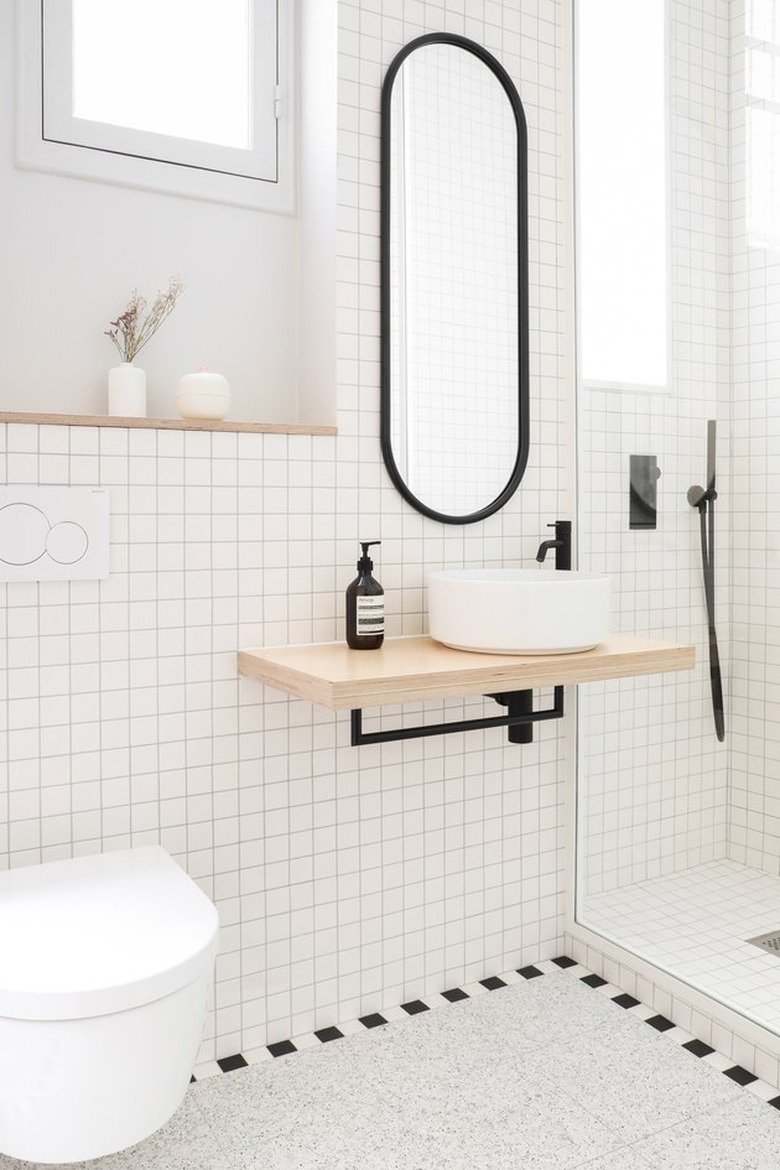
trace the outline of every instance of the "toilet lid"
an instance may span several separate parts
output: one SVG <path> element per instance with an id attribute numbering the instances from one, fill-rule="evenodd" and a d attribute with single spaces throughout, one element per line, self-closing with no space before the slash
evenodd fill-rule
<path id="1" fill-rule="evenodd" d="M 89 856 L 0 872 L 0 1017 L 43 1020 L 83 1018 L 137 1007 L 177 990 L 209 970 L 218 944 L 218 921 L 215 906 L 163 849 L 154 846 Z"/>

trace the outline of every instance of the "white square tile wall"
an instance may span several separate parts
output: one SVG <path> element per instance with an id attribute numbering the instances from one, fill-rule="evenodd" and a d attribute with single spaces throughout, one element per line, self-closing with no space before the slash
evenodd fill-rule
<path id="1" fill-rule="evenodd" d="M 547 724 L 529 746 L 507 745 L 500 731 L 357 749 L 348 746 L 348 719 L 236 678 L 235 651 L 240 647 L 343 637 L 343 591 L 353 576 L 359 538 L 382 538 L 376 572 L 387 593 L 389 634 L 421 632 L 424 625 L 426 572 L 447 565 L 530 564 L 548 524 L 574 507 L 565 494 L 562 280 L 562 48 L 560 4 L 522 1 L 341 0 L 339 16 L 339 437 L 267 436 L 22 425 L 0 425 L 0 480 L 11 483 L 102 484 L 111 497 L 111 576 L 105 581 L 0 586 L 0 860 L 14 865 L 158 841 L 185 865 L 219 907 L 223 930 L 214 1007 L 201 1060 L 231 1054 L 556 953 L 561 948 L 563 871 L 562 762 L 567 751 L 563 727 Z M 407 39 L 442 28 L 474 37 L 498 56 L 519 85 L 530 128 L 531 459 L 521 490 L 501 515 L 471 527 L 442 526 L 412 512 L 388 483 L 379 452 L 379 99 L 384 68 Z M 458 719 L 464 705 L 452 703 L 445 713 Z M 443 707 L 434 705 L 424 716 L 438 721 Z"/>

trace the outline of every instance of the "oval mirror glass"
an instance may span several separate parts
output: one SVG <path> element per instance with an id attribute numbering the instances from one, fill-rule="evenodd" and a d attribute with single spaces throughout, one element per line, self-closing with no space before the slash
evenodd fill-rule
<path id="1" fill-rule="evenodd" d="M 382 100 L 382 449 L 386 467 L 402 495 L 422 513 L 447 523 L 478 521 L 498 510 L 514 494 L 525 468 L 528 450 L 527 162 L 526 124 L 519 95 L 502 65 L 475 41 L 438 32 L 413 40 L 394 58 L 384 82 Z"/>

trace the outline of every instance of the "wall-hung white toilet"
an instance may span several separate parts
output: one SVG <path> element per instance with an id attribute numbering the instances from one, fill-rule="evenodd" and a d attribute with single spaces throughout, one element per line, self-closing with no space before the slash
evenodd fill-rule
<path id="1" fill-rule="evenodd" d="M 181 868 L 159 847 L 149 847 L 50 863 L 0 873 L 0 1153 L 35 1162 L 72 1162 L 98 1157 L 137 1143 L 160 1127 L 175 1111 L 185 1095 L 200 1042 L 218 939 L 217 909 Z"/>

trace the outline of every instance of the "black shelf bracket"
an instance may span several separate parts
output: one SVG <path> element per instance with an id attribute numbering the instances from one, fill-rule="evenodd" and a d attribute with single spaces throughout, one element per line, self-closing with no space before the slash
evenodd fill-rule
<path id="1" fill-rule="evenodd" d="M 564 714 L 563 686 L 556 686 L 554 690 L 553 707 L 536 712 L 532 708 L 532 691 L 528 690 L 487 695 L 508 708 L 508 715 L 413 727 L 369 732 L 362 731 L 362 709 L 351 709 L 351 745 L 357 746 L 412 739 L 472 730 L 507 727 L 509 741 L 515 743 L 532 742 L 532 724 L 562 718 Z"/>

